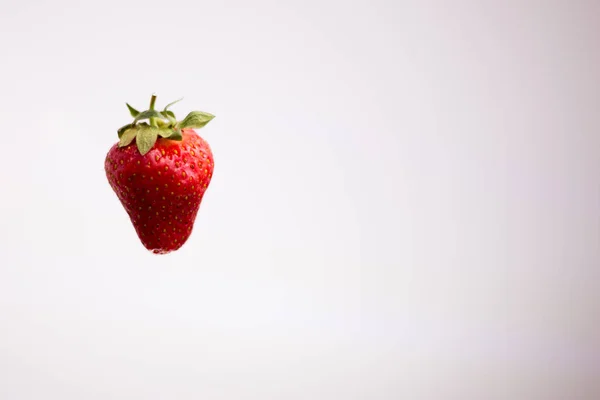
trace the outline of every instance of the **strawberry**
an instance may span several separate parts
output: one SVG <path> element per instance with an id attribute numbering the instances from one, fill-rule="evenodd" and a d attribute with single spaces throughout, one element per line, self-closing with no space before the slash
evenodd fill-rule
<path id="1" fill-rule="evenodd" d="M 189 238 L 203 197 L 212 177 L 214 166 L 213 156 L 208 143 L 195 132 L 194 128 L 200 128 L 207 124 L 214 116 L 208 113 L 195 111 L 190 113 L 181 121 L 177 121 L 173 112 L 168 109 L 174 102 L 166 106 L 163 111 L 156 111 L 154 107 L 156 98 L 153 94 L 149 110 L 141 112 L 126 104 L 134 120 L 118 130 L 119 142 L 112 146 L 105 159 L 105 171 L 110 185 L 126 210 L 143 245 L 155 254 L 164 254 L 179 249 Z M 139 122 L 145 119 L 149 122 Z"/>

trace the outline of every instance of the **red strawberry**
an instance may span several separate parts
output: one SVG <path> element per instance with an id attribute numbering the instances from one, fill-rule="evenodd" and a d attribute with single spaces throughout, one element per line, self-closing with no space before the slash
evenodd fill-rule
<path id="1" fill-rule="evenodd" d="M 201 128 L 213 118 L 211 114 L 200 112 L 191 112 L 183 121 L 177 122 L 174 115 L 168 108 L 172 103 L 161 112 L 153 110 L 156 96 L 152 96 L 150 109 L 140 113 L 127 104 L 135 121 L 118 130 L 120 141 L 111 148 L 105 160 L 105 169 L 108 180 L 127 212 L 141 241 L 146 248 L 157 254 L 163 254 L 179 249 L 190 236 L 201 201 L 212 177 L 214 165 L 213 157 L 209 144 L 191 128 Z M 150 119 L 149 123 L 138 123 L 143 119 Z"/>

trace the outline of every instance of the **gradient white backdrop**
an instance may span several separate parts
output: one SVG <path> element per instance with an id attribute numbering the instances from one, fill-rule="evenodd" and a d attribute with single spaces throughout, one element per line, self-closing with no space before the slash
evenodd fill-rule
<path id="1" fill-rule="evenodd" d="M 600 37 L 598 1 L 233 1 L 3 1 L 0 16 L 0 113 L 3 135 L 0 153 L 0 399 L 386 399 L 600 399 Z M 196 108 L 218 116 L 200 132 L 213 147 L 216 168 L 189 242 L 179 252 L 159 257 L 145 251 L 104 175 L 103 162 L 120 126 L 130 121 L 124 102 L 145 108 L 152 92 L 159 94 L 159 106 L 182 96 L 186 99 L 173 109 L 181 114 Z"/>

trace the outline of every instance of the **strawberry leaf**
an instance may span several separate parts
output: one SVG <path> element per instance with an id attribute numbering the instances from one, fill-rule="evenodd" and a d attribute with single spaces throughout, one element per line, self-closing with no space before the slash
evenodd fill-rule
<path id="1" fill-rule="evenodd" d="M 135 129 L 128 129 L 122 133 L 118 146 L 120 147 L 124 147 L 130 144 L 136 136 L 139 130 Z"/>
<path id="2" fill-rule="evenodd" d="M 147 110 L 138 114 L 135 118 L 133 122 L 134 126 L 139 120 L 145 119 L 156 118 L 163 118 L 162 114 L 159 112 L 155 110 Z"/>
<path id="3" fill-rule="evenodd" d="M 215 116 L 209 113 L 197 111 L 192 111 L 178 124 L 180 128 L 201 128 L 211 121 Z"/>
<path id="4" fill-rule="evenodd" d="M 132 124 L 128 124 L 118 129 L 118 137 L 121 138 L 121 137 L 126 130 L 132 127 Z"/>
<path id="5" fill-rule="evenodd" d="M 182 136 L 181 131 L 180 129 L 173 129 L 173 134 L 168 138 L 171 140 L 180 141 L 182 140 Z"/>
<path id="6" fill-rule="evenodd" d="M 132 117 L 136 117 L 141 113 L 127 103 L 126 102 L 126 106 L 127 106 Z"/>
<path id="7" fill-rule="evenodd" d="M 174 140 L 181 141 L 182 139 L 181 131 L 178 129 L 170 128 L 168 129 L 160 129 L 158 133 L 158 135 L 162 137 L 170 140 Z"/>
<path id="8" fill-rule="evenodd" d="M 158 135 L 163 138 L 169 138 L 174 133 L 173 129 L 167 128 L 162 128 L 158 130 Z"/>
<path id="9" fill-rule="evenodd" d="M 168 104 L 165 106 L 163 111 L 165 112 L 169 109 L 168 108 L 177 103 L 181 101 L 182 100 L 184 99 L 182 98 L 181 98 L 177 100 Z"/>
<path id="10" fill-rule="evenodd" d="M 137 147 L 141 155 L 147 154 L 154 145 L 158 137 L 159 129 L 150 126 L 148 127 L 140 127 L 137 132 L 136 141 Z"/>
<path id="11" fill-rule="evenodd" d="M 171 111 L 164 111 L 160 114 L 162 114 L 163 118 L 167 119 L 171 125 L 172 126 L 174 126 L 177 122 L 174 113 Z"/>

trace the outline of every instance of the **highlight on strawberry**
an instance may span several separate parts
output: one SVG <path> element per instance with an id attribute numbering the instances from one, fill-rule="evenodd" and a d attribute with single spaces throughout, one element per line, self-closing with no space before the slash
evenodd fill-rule
<path id="1" fill-rule="evenodd" d="M 196 133 L 195 129 L 200 129 L 213 119 L 214 115 L 199 111 L 192 111 L 183 120 L 178 121 L 175 115 L 169 108 L 180 100 L 167 104 L 161 112 L 155 109 L 156 95 L 152 95 L 149 109 L 141 112 L 126 103 L 133 121 L 117 130 L 119 140 L 109 151 L 105 160 L 105 171 L 109 183 L 127 212 L 141 242 L 149 250 L 156 254 L 165 254 L 181 248 L 190 236 L 201 202 L 213 175 L 214 165 L 213 155 L 208 143 Z"/>

